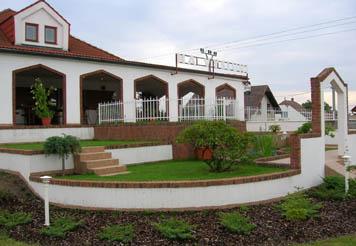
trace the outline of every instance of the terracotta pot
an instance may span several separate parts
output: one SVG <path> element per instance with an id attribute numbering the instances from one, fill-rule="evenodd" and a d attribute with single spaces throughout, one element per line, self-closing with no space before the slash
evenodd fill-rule
<path id="1" fill-rule="evenodd" d="M 42 125 L 47 126 L 51 125 L 51 118 L 44 118 L 40 119 L 42 120 Z"/>
<path id="2" fill-rule="evenodd" d="M 211 160 L 213 156 L 213 151 L 209 148 L 196 148 L 195 151 L 196 156 L 198 160 Z"/>

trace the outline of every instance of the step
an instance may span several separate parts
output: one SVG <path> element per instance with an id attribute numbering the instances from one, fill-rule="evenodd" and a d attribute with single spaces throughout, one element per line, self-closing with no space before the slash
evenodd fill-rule
<path id="1" fill-rule="evenodd" d="M 105 151 L 105 147 L 103 146 L 97 146 L 95 147 L 85 147 L 81 148 L 81 153 L 94 153 L 103 152 Z"/>
<path id="2" fill-rule="evenodd" d="M 119 165 L 119 160 L 117 159 L 102 159 L 100 160 L 92 160 L 84 161 L 80 162 L 81 165 L 86 167 L 86 169 L 94 168 L 98 168 L 108 166 Z"/>
<path id="3" fill-rule="evenodd" d="M 108 166 L 97 168 L 90 168 L 87 170 L 94 172 L 96 175 L 103 176 L 115 175 L 126 171 L 127 170 L 126 166 L 120 165 L 111 165 L 113 166 Z"/>
<path id="4" fill-rule="evenodd" d="M 84 161 L 98 160 L 107 159 L 111 159 L 112 157 L 112 156 L 111 152 L 95 152 L 91 153 L 79 153 L 78 155 L 79 161 L 83 162 Z"/>

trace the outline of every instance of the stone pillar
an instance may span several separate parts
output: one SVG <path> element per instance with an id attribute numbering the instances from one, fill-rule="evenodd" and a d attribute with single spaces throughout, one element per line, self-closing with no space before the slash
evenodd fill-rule
<path id="1" fill-rule="evenodd" d="M 320 81 L 316 78 L 311 78 L 311 91 L 312 111 L 312 127 L 313 133 L 316 133 L 322 135 L 322 121 L 321 123 L 322 115 L 322 108 L 323 108 L 321 104 L 322 99 L 321 94 L 321 86 Z"/>

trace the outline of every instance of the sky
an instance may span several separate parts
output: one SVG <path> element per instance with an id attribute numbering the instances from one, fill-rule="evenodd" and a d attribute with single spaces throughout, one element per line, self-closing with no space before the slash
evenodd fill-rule
<path id="1" fill-rule="evenodd" d="M 217 50 L 219 59 L 248 65 L 250 81 L 253 85 L 269 84 L 278 101 L 294 97 L 296 101 L 303 102 L 310 98 L 310 78 L 315 76 L 325 67 L 335 67 L 349 87 L 349 102 L 351 107 L 356 106 L 356 18 L 329 24 L 335 26 L 310 33 L 304 33 L 277 39 L 268 39 L 262 42 L 270 42 L 270 44 L 253 46 L 257 42 L 241 43 L 232 43 L 228 45 L 212 46 L 216 44 L 222 44 L 309 25 L 356 16 L 356 0 L 248 0 L 118 0 L 48 0 L 49 3 L 71 23 L 71 31 L 73 35 L 128 60 L 136 60 L 154 63 L 174 65 L 174 53 L 198 54 L 195 49 L 202 47 L 209 47 L 213 50 Z M 18 10 L 34 2 L 33 0 L 0 0 L 0 9 L 10 8 Z M 273 42 L 279 40 L 296 38 L 325 33 L 338 32 L 352 29 L 354 30 L 337 34 L 284 42 Z M 326 99 L 330 102 L 331 94 L 329 90 L 326 94 Z M 310 29 L 316 29 L 323 26 L 315 26 Z"/>

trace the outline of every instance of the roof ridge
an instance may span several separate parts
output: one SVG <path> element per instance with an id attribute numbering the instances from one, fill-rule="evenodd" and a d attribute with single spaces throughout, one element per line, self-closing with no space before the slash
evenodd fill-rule
<path id="1" fill-rule="evenodd" d="M 107 51 L 103 49 L 89 43 L 81 39 L 76 37 L 71 34 L 70 33 L 70 37 L 71 37 L 86 44 L 91 47 L 99 50 L 107 54 L 116 58 L 120 60 L 124 60 L 124 59 Z"/>

